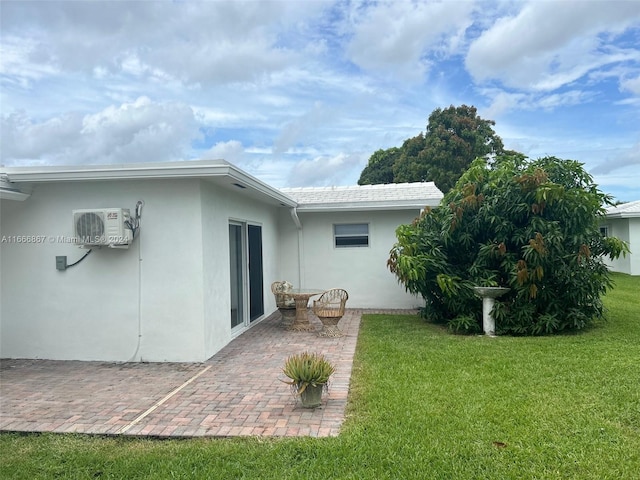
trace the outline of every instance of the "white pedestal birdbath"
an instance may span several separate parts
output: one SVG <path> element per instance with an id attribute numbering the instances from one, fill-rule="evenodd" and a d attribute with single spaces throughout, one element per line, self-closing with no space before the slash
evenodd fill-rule
<path id="1" fill-rule="evenodd" d="M 495 335 L 495 320 L 491 314 L 496 298 L 508 292 L 511 289 L 503 287 L 472 287 L 475 293 L 482 298 L 483 304 L 483 330 L 486 335 L 493 336 Z"/>

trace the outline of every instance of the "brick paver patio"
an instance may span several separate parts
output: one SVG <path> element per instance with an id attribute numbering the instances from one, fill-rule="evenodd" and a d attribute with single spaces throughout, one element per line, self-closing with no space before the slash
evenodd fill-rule
<path id="1" fill-rule="evenodd" d="M 338 434 L 344 418 L 354 353 L 362 311 L 350 309 L 340 321 L 340 327 L 346 335 L 340 338 L 323 338 L 312 332 L 290 332 L 280 326 L 280 316 L 277 312 L 239 336 L 212 358 L 203 363 L 118 363 L 36 360 L 2 360 L 0 370 L 0 431 L 67 432 L 175 437 L 211 436 L 334 436 Z M 337 366 L 321 408 L 310 410 L 302 408 L 282 379 L 281 367 L 287 355 L 306 350 L 322 352 Z M 310 321 L 320 329 L 321 325 L 317 317 L 310 313 Z"/>

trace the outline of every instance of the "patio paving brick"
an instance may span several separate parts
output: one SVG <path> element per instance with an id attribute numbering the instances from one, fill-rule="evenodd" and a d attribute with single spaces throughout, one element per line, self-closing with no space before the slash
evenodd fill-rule
<path id="1" fill-rule="evenodd" d="M 280 327 L 280 314 L 276 312 L 236 338 L 208 361 L 201 363 L 123 363 L 5 359 L 0 361 L 0 431 L 48 432 L 167 437 L 209 436 L 214 437 L 243 436 L 337 436 L 344 420 L 352 366 L 362 310 L 348 309 L 339 324 L 346 336 L 338 338 L 319 337 L 316 332 L 292 332 Z M 321 352 L 337 366 L 321 407 L 311 410 L 303 409 L 283 381 L 282 366 L 286 357 L 305 350 Z M 309 311 L 310 322 L 320 331 L 322 323 Z M 389 313 L 398 311 L 377 310 L 374 312 Z"/>

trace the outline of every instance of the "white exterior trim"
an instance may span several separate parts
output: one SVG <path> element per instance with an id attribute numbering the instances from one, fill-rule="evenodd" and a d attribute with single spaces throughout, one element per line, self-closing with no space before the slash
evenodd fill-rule
<path id="1" fill-rule="evenodd" d="M 236 186 L 240 188 L 248 188 L 271 198 L 275 201 L 291 207 L 296 206 L 296 202 L 279 190 L 272 187 L 250 175 L 224 160 L 199 161 L 95 166 L 72 166 L 16 167 L 8 167 L 3 169 L 5 174 L 12 183 L 32 183 L 74 181 L 153 179 L 199 178 L 204 179 L 216 178 L 225 179 L 227 184 Z"/>
<path id="2" fill-rule="evenodd" d="M 640 200 L 636 201 L 630 202 L 607 208 L 605 215 L 607 219 L 616 218 L 640 218 Z"/>

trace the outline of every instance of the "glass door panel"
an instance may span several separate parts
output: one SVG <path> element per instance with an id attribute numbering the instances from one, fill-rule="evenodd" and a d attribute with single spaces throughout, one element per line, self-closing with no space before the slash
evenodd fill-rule
<path id="1" fill-rule="evenodd" d="M 231 328 L 233 329 L 244 323 L 244 296 L 243 291 L 244 279 L 243 256 L 242 226 L 237 224 L 229 224 L 230 276 L 231 308 Z"/>
<path id="2" fill-rule="evenodd" d="M 249 299 L 250 321 L 254 321 L 264 314 L 263 268 L 262 245 L 262 230 L 261 226 L 255 225 L 248 225 L 248 240 L 249 262 Z"/>

